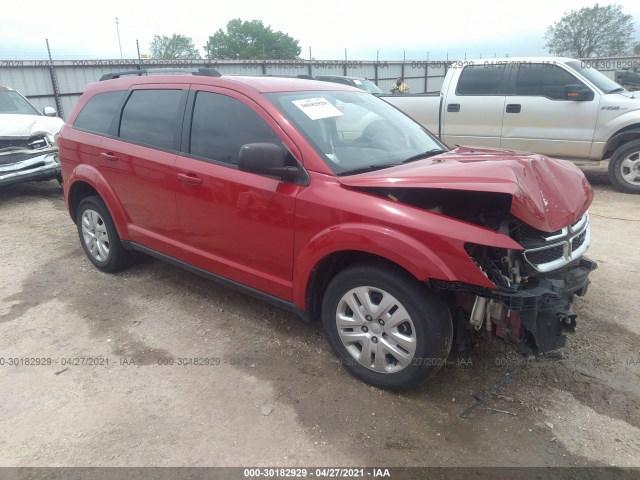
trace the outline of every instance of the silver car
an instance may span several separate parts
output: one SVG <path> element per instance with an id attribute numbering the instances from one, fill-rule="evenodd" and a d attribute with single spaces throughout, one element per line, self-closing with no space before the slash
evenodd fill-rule
<path id="1" fill-rule="evenodd" d="M 11 88 L 0 85 L 0 187 L 17 183 L 38 180 L 60 179 L 60 168 L 56 136 L 63 124 L 63 120 L 57 116 L 56 110 L 51 107 L 45 107 L 43 113 L 39 112 L 26 98 Z"/>

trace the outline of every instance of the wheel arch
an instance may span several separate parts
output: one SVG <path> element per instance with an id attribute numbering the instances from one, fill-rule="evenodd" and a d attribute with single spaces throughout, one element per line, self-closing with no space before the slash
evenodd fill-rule
<path id="1" fill-rule="evenodd" d="M 68 192 L 66 197 L 68 210 L 73 221 L 76 222 L 77 209 L 81 201 L 88 196 L 96 195 L 104 202 L 112 217 L 117 231 L 121 239 L 126 239 L 128 218 L 114 191 L 100 173 L 93 167 L 86 165 L 79 165 L 73 172 L 69 180 Z"/>
<path id="2" fill-rule="evenodd" d="M 368 252 L 356 250 L 344 250 L 334 252 L 321 259 L 311 272 L 307 282 L 305 299 L 306 311 L 308 318 L 311 322 L 316 322 L 320 320 L 323 300 L 327 287 L 333 278 L 340 272 L 353 265 L 362 264 L 377 265 L 396 270 L 401 271 L 414 278 L 416 277 L 408 270 L 402 266 L 382 256 Z"/>
<path id="3" fill-rule="evenodd" d="M 95 188 L 85 181 L 80 180 L 73 183 L 69 189 L 68 200 L 68 211 L 74 223 L 77 221 L 77 212 L 80 202 L 85 198 L 92 196 L 100 196 Z"/>
<path id="4" fill-rule="evenodd" d="M 426 236 L 419 239 L 413 236 L 383 225 L 356 223 L 346 223 L 332 226 L 318 233 L 296 252 L 293 274 L 293 303 L 308 314 L 311 320 L 319 301 L 313 292 L 323 291 L 331 277 L 347 265 L 351 264 L 355 261 L 369 261 L 373 260 L 400 268 L 419 281 L 434 279 L 450 281 L 461 281 L 489 288 L 497 288 L 480 270 L 464 250 L 464 241 L 451 236 Z M 473 231 L 478 230 L 479 235 L 485 231 L 474 227 Z M 486 244 L 493 245 L 493 241 Z"/>
<path id="5" fill-rule="evenodd" d="M 602 159 L 610 158 L 618 148 L 631 141 L 640 139 L 640 124 L 634 124 L 623 128 L 615 133 L 607 142 L 603 150 Z"/>

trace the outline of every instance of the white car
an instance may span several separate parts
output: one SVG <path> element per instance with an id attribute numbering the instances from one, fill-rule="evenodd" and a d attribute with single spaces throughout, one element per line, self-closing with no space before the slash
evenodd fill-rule
<path id="1" fill-rule="evenodd" d="M 11 88 L 0 85 L 0 187 L 25 181 L 60 179 L 60 168 L 56 138 L 57 134 L 64 123 L 62 119 L 57 116 L 56 110 L 51 107 L 45 107 L 43 113 L 39 112 L 26 98 Z"/>

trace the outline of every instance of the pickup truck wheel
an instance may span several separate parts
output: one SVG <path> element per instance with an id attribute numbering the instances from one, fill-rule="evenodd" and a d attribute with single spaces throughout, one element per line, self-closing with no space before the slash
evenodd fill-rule
<path id="1" fill-rule="evenodd" d="M 111 216 L 105 204 L 99 197 L 91 196 L 82 200 L 78 207 L 76 221 L 79 236 L 82 247 L 89 260 L 99 269 L 105 272 L 114 272 L 126 266 L 130 260 L 129 252 L 123 247 Z"/>
<path id="2" fill-rule="evenodd" d="M 336 275 L 327 288 L 323 301 L 322 317 L 325 334 L 331 347 L 350 373 L 361 380 L 378 387 L 393 390 L 407 390 L 415 387 L 435 374 L 446 361 L 451 345 L 453 331 L 450 313 L 445 303 L 414 278 L 402 270 L 383 266 L 359 266 L 349 268 Z"/>
<path id="3" fill-rule="evenodd" d="M 640 193 L 640 140 L 635 140 L 624 144 L 615 151 L 609 162 L 609 176 L 614 186 L 621 191 L 628 193 Z"/>

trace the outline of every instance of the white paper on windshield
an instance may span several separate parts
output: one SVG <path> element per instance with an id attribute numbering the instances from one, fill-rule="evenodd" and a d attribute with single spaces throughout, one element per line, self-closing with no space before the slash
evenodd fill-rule
<path id="1" fill-rule="evenodd" d="M 295 105 L 310 118 L 314 120 L 333 117 L 338 117 L 343 115 L 343 113 L 326 99 L 321 97 L 317 98 L 313 98 L 298 100 L 291 102 Z"/>

